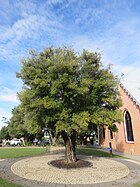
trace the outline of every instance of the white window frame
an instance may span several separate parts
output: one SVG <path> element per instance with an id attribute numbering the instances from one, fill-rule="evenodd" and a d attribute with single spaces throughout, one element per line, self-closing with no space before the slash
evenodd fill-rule
<path id="1" fill-rule="evenodd" d="M 123 117 L 124 119 L 124 127 L 125 135 L 125 139 L 127 143 L 134 144 L 134 139 L 133 141 L 129 141 L 128 138 L 126 126 L 126 122 L 125 118 L 126 112 L 128 112 L 130 116 L 131 119 L 131 117 L 130 113 L 126 110 L 125 109 Z M 132 126 L 133 140 L 134 138 L 133 128 Z M 131 126 L 132 124 L 132 119 L 131 121 Z"/>

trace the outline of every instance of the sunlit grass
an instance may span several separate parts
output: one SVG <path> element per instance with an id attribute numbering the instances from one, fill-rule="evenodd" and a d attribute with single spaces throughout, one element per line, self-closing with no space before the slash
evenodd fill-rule
<path id="1" fill-rule="evenodd" d="M 21 148 L 18 147 L 14 148 L 0 148 L 0 157 L 1 159 L 10 158 L 18 158 L 22 157 L 31 156 L 42 155 L 46 153 L 46 148 Z"/>
<path id="2" fill-rule="evenodd" d="M 0 187 L 22 187 L 24 186 L 14 184 L 6 181 L 6 180 L 0 178 Z"/>
<path id="3" fill-rule="evenodd" d="M 121 157 L 121 158 L 123 157 L 118 155 L 112 154 L 111 156 L 109 152 L 105 152 L 94 148 L 84 147 L 78 147 L 77 152 L 78 154 L 89 155 L 97 157 L 109 157 L 116 158 Z"/>
<path id="4" fill-rule="evenodd" d="M 140 182 L 139 182 L 135 184 L 134 187 L 140 187 Z"/>

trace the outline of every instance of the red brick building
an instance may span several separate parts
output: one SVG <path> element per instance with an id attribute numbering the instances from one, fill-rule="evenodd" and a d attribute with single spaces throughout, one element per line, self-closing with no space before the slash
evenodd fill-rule
<path id="1" fill-rule="evenodd" d="M 109 127 L 104 127 L 103 131 L 100 134 L 100 143 L 102 146 L 109 147 L 109 143 L 111 142 L 112 148 L 118 151 L 122 152 L 136 155 L 140 155 L 140 105 L 138 102 L 126 88 L 121 83 L 119 88 L 120 92 L 120 97 L 121 95 L 123 106 L 122 104 L 121 111 L 122 109 L 123 122 L 120 124 L 116 124 L 118 129 L 118 132 L 109 132 L 111 131 L 107 128 Z M 138 93 L 137 97 L 137 99 L 140 93 L 138 86 L 137 88 L 137 92 L 134 93 Z"/>

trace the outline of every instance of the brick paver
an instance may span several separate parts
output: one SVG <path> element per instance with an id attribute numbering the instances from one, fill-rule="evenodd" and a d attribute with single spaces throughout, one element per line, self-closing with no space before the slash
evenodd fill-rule
<path id="1" fill-rule="evenodd" d="M 128 167 L 121 163 L 113 160 L 111 160 L 104 158 L 96 158 L 84 157 L 84 160 L 86 160 L 90 161 L 93 165 L 92 167 L 75 169 L 61 169 L 54 167 L 49 164 L 48 163 L 53 160 L 65 158 L 64 157 L 63 155 L 46 155 L 48 156 L 43 156 L 24 159 L 13 164 L 11 168 L 12 172 L 19 176 L 27 179 L 34 180 L 51 183 L 62 184 L 90 184 L 106 182 L 113 181 L 117 179 L 123 178 L 129 174 L 129 170 Z"/>

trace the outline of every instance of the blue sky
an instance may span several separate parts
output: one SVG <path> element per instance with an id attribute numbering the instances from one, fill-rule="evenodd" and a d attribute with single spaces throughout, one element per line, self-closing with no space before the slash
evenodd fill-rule
<path id="1" fill-rule="evenodd" d="M 40 51 L 49 46 L 58 47 L 64 45 L 74 48 L 76 52 L 80 53 L 84 49 L 91 51 L 98 51 L 102 53 L 102 61 L 105 66 L 112 63 L 112 71 L 119 76 L 123 73 L 124 75 L 124 82 L 129 83 L 132 89 L 134 85 L 140 86 L 140 27 L 140 0 L 60 0 L 0 0 L 0 126 L 2 126 L 1 118 L 4 116 L 8 118 L 11 116 L 11 109 L 15 106 L 19 104 L 16 93 L 21 91 L 22 85 L 21 80 L 17 79 L 15 72 L 19 71 L 21 66 L 20 63 L 21 59 L 28 56 L 28 49 L 34 49 Z"/>

